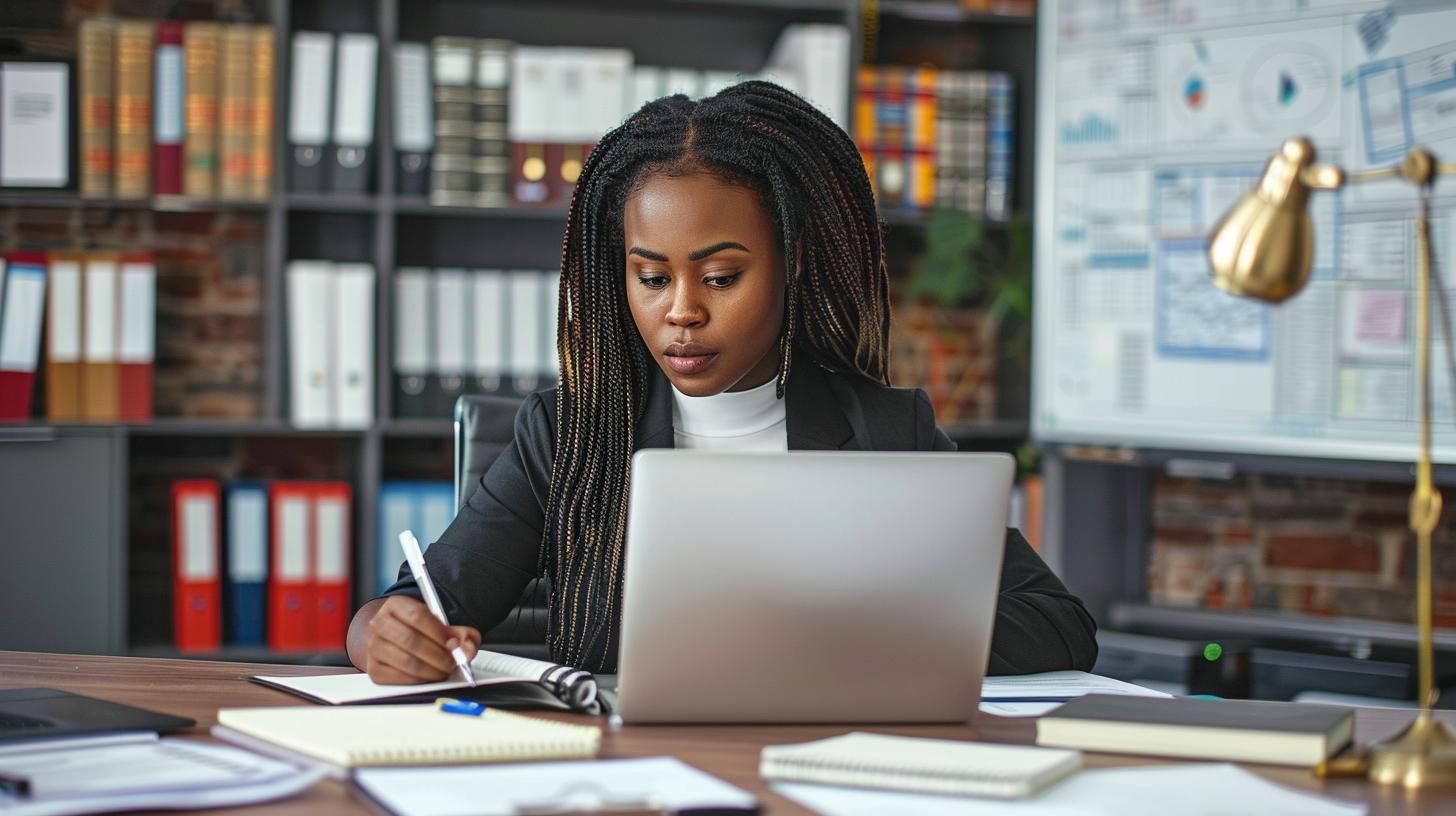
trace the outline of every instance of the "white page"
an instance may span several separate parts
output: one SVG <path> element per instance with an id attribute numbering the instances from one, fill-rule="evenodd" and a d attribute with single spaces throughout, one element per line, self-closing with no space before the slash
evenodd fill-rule
<path id="1" fill-rule="evenodd" d="M 1229 764 L 1180 765 L 1084 770 L 1028 799 L 1012 801 L 891 792 L 783 782 L 773 785 L 775 791 L 825 816 L 866 816 L 889 813 L 914 813 L 923 816 L 969 816 L 1009 814 L 1015 816 L 1166 816 L 1174 813 L 1184 816 L 1233 816 L 1237 814 L 1280 814 L 1284 816 L 1355 816 L 1367 812 L 1367 806 L 1288 789 Z"/>
<path id="2" fill-rule="evenodd" d="M 632 759 L 534 763 L 485 767 L 359 769 L 354 776 L 358 784 L 396 816 L 451 816 L 465 812 L 481 816 L 510 816 L 521 810 L 590 811 L 614 804 L 621 808 L 641 802 L 641 809 L 655 808 L 673 812 L 689 808 L 726 807 L 749 808 L 756 802 L 751 794 L 670 757 Z"/>
<path id="3" fill-rule="evenodd" d="M 62 187 L 69 180 L 69 65 L 65 63 L 33 62 L 12 62 L 0 66 L 0 130 L 5 138 L 0 141 L 0 185 L 32 187 Z"/>
<path id="4" fill-rule="evenodd" d="M 1060 706 L 1062 702 L 1008 702 L 991 700 L 981 702 L 979 706 L 979 712 L 1005 717 L 1025 717 L 1040 716 Z"/>
<path id="5" fill-rule="evenodd" d="M 332 705 L 337 705 L 429 694 L 434 692 L 466 688 L 469 684 L 458 679 L 432 683 L 401 685 L 375 684 L 365 673 L 353 673 L 319 676 L 258 676 L 254 679 L 279 686 Z M 495 674 L 473 667 L 477 685 L 493 685 L 517 682 L 536 682 L 536 678 Z"/>
<path id="6" fill-rule="evenodd" d="M 989 677 L 984 680 L 982 690 L 982 700 L 1020 700 L 1026 698 L 1049 698 L 1068 699 L 1094 693 L 1157 697 L 1169 697 L 1169 694 L 1122 681 L 1085 672 L 1067 670 L 1026 675 Z"/>

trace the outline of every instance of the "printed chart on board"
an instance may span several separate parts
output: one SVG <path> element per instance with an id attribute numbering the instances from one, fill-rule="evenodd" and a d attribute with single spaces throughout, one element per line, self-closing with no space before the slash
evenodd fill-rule
<path id="1" fill-rule="evenodd" d="M 1396 162 L 1410 146 L 1422 145 L 1446 161 L 1456 160 L 1456 0 L 1372 3 L 1343 0 L 1063 0 L 1041 3 L 1034 394 L 1033 427 L 1040 440 L 1405 461 L 1414 456 L 1417 409 L 1415 366 L 1416 189 L 1394 180 L 1314 194 L 1310 212 L 1316 236 L 1312 282 L 1298 297 L 1277 308 L 1227 295 L 1212 285 L 1204 252 L 1209 231 L 1221 214 L 1255 183 L 1267 158 L 1290 136 L 1307 135 L 1324 159 L 1355 170 Z M 1438 461 L 1456 462 L 1456 425 L 1447 342 L 1434 309 L 1434 436 Z M 1447 177 L 1434 188 L 1433 239 L 1452 309 L 1456 307 L 1456 179 Z"/>

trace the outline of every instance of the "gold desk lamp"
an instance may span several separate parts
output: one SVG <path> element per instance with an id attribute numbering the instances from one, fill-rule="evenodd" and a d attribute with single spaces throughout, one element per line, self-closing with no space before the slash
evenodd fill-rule
<path id="1" fill-rule="evenodd" d="M 1375 782 L 1416 787 L 1438 784 L 1456 784 L 1456 733 L 1433 717 L 1432 536 L 1441 512 L 1441 495 L 1432 484 L 1430 396 L 1430 313 L 1431 255 L 1429 218 L 1431 189 L 1438 174 L 1456 174 L 1456 164 L 1439 163 L 1421 147 L 1410 150 L 1397 165 L 1350 173 L 1332 165 L 1315 165 L 1316 152 L 1307 138 L 1286 140 L 1280 152 L 1270 159 L 1256 188 L 1241 198 L 1219 221 L 1209 241 L 1208 254 L 1215 283 L 1229 293 L 1277 304 L 1297 294 L 1309 277 L 1313 257 L 1312 224 L 1306 207 L 1312 189 L 1336 189 L 1347 183 L 1399 177 L 1420 189 L 1420 210 L 1416 226 L 1418 246 L 1417 353 L 1419 415 L 1419 440 L 1415 487 L 1409 507 L 1409 523 L 1417 538 L 1417 610 L 1420 713 L 1400 735 L 1371 747 L 1368 756 L 1356 760 Z"/>

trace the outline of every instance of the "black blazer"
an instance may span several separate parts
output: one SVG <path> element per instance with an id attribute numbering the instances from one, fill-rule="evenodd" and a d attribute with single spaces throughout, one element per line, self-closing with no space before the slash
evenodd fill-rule
<path id="1" fill-rule="evenodd" d="M 428 568 L 450 621 L 486 631 L 507 618 L 529 581 L 537 576 L 556 427 L 556 390 L 552 389 L 528 396 L 516 417 L 514 440 L 491 466 L 447 530 L 426 552 Z M 957 446 L 937 427 L 929 399 L 922 390 L 887 388 L 856 374 L 839 374 L 807 354 L 797 353 L 786 391 L 786 427 L 789 450 L 950 451 Z M 1014 674 L 1066 669 L 1091 670 L 1096 658 L 1095 623 L 1078 598 L 1071 594 L 1014 528 L 1007 535 L 989 669 L 990 674 Z M 659 371 L 649 389 L 647 408 L 637 431 L 638 449 L 674 447 L 671 389 Z M 615 672 L 615 644 L 611 654 L 595 654 L 584 668 L 600 672 Z M 385 594 L 420 595 L 408 570 L 402 567 L 399 580 Z M 614 622 L 610 644 L 619 642 L 619 620 Z"/>

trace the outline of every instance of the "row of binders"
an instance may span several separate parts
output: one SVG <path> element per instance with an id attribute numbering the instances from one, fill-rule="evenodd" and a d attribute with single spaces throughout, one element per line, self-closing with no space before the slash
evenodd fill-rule
<path id="1" fill-rule="evenodd" d="M 439 37 L 426 43 L 398 43 L 393 53 L 392 123 L 400 193 L 429 197 L 433 204 L 454 206 L 565 205 L 591 145 L 647 101 L 678 92 L 700 98 L 747 78 L 766 78 L 806 95 L 843 127 L 847 127 L 849 108 L 844 79 L 849 73 L 849 31 L 843 25 L 795 24 L 787 26 L 763 70 L 751 75 L 634 64 L 633 52 L 625 49 L 521 46 L 498 38 Z M 289 190 L 358 192 L 369 189 L 379 43 L 374 35 L 299 31 L 292 37 L 288 138 L 290 147 Z"/>
<path id="2" fill-rule="evenodd" d="M 38 371 L 42 361 L 42 325 L 48 327 L 44 337 L 45 411 L 47 420 L 58 422 L 147 421 L 154 415 L 156 266 L 150 253 L 17 251 L 0 258 L 0 421 L 23 421 L 31 418 Z"/>
<path id="3" fill-rule="evenodd" d="M 394 333 L 393 360 L 395 416 L 450 418 L 457 398 L 466 393 L 505 393 L 524 394 L 555 384 L 558 373 L 557 334 L 560 280 L 558 271 L 403 267 L 396 271 L 394 283 Z"/>
<path id="4" fill-rule="evenodd" d="M 194 479 L 174 482 L 171 491 L 173 541 L 174 637 L 178 650 L 192 652 L 217 651 L 225 639 L 230 645 L 267 647 L 276 651 L 343 650 L 351 609 L 351 488 L 347 483 L 298 481 L 247 482 Z"/>
<path id="5" fill-rule="evenodd" d="M 998 72 L 958 71 L 900 67 L 861 67 L 859 74 L 855 135 L 881 209 L 923 210 L 934 207 L 960 210 L 1001 222 L 1009 218 L 1014 135 L 1013 108 L 1014 84 L 1009 74 Z"/>
<path id="6" fill-rule="evenodd" d="M 202 199 L 253 201 L 266 199 L 272 186 L 275 54 L 275 30 L 270 24 L 229 24 L 207 21 L 161 21 L 91 17 L 79 24 L 80 128 L 80 190 L 82 197 L 128 199 L 177 194 Z"/>
<path id="7" fill-rule="evenodd" d="M 306 260 L 290 260 L 286 272 L 286 301 L 290 420 L 297 427 L 369 428 L 375 416 L 375 270 L 372 264 Z"/>

